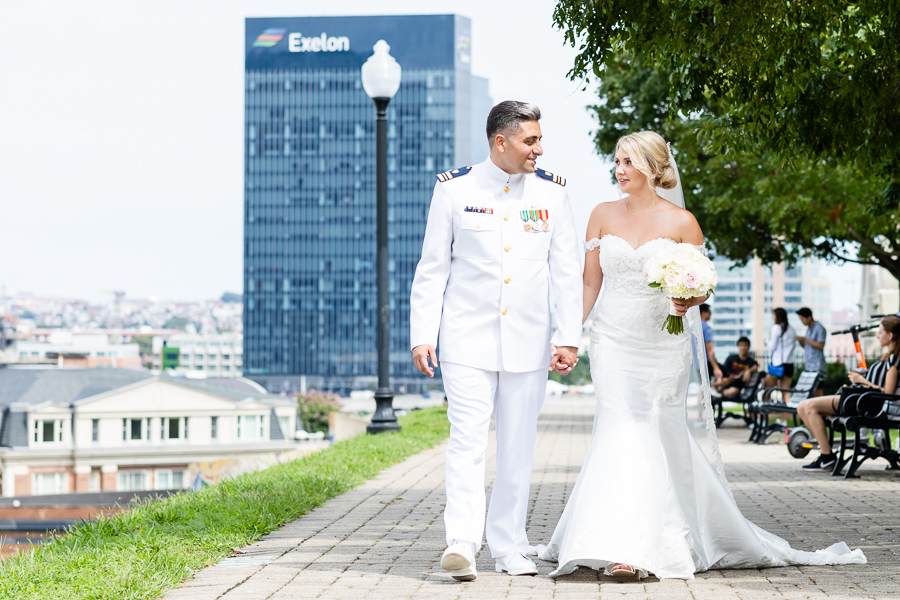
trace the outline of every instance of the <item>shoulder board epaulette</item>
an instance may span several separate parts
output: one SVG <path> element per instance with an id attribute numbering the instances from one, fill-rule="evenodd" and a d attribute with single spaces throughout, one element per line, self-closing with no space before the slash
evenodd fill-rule
<path id="1" fill-rule="evenodd" d="M 566 186 L 566 179 L 558 175 L 549 172 L 540 168 L 536 168 L 536 174 L 540 177 L 558 184 L 562 186 Z"/>
<path id="2" fill-rule="evenodd" d="M 441 182 L 445 182 L 457 177 L 460 177 L 466 175 L 470 172 L 472 168 L 470 165 L 466 167 L 462 167 L 449 171 L 437 174 L 436 177 Z"/>

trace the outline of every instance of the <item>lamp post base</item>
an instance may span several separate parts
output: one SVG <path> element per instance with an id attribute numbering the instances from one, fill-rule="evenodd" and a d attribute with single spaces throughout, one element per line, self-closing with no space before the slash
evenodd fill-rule
<path id="1" fill-rule="evenodd" d="M 392 390 L 380 388 L 375 393 L 376 409 L 371 422 L 367 427 L 367 434 L 374 434 L 397 431 L 401 429 L 400 425 L 393 410 L 392 403 L 394 395 Z"/>

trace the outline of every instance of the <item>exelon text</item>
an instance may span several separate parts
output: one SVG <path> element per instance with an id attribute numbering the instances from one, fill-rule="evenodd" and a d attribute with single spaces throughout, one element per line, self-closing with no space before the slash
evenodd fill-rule
<path id="1" fill-rule="evenodd" d="M 349 51 L 350 47 L 349 38 L 344 36 L 336 37 L 329 37 L 324 33 L 317 37 L 302 37 L 302 33 L 290 33 L 288 37 L 288 48 L 290 52 L 330 52 Z"/>

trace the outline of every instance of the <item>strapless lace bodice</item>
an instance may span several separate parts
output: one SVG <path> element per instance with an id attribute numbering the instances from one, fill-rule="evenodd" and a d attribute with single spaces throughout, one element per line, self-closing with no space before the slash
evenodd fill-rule
<path id="1" fill-rule="evenodd" d="M 677 244 L 674 240 L 662 237 L 651 240 L 635 249 L 621 237 L 608 234 L 599 239 L 594 238 L 584 246 L 587 251 L 599 248 L 599 260 L 603 275 L 603 281 L 591 333 L 605 332 L 619 335 L 615 332 L 631 336 L 636 335 L 646 340 L 671 345 L 684 336 L 671 336 L 662 332 L 661 327 L 668 314 L 670 302 L 658 289 L 650 288 L 644 276 L 644 267 L 648 260 L 667 246 Z"/>
<path id="2" fill-rule="evenodd" d="M 600 239 L 595 238 L 586 243 L 586 249 L 600 248 L 599 259 L 601 268 L 603 272 L 603 286 L 604 292 L 621 291 L 642 296 L 657 298 L 663 295 L 659 291 L 648 286 L 643 271 L 644 267 L 649 259 L 667 246 L 678 243 L 669 238 L 660 237 L 649 241 L 635 249 L 626 241 L 622 238 L 611 234 L 606 234 Z"/>

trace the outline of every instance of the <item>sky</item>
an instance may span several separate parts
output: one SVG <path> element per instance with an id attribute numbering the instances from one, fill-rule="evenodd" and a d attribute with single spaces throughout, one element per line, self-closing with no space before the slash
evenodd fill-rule
<path id="1" fill-rule="evenodd" d="M 515 3 L 456 0 L 452 2 L 331 0 L 319 3 L 258 0 L 159 0 L 153 3 L 89 0 L 31 0 L 0 4 L 0 204 L 3 217 L 0 286 L 8 291 L 104 300 L 112 290 L 124 290 L 129 297 L 189 300 L 211 299 L 242 288 L 244 18 L 248 17 L 392 14 L 461 14 L 472 19 L 472 73 L 489 79 L 491 98 L 526 100 L 541 107 L 544 155 L 540 166 L 565 177 L 580 235 L 594 204 L 620 197 L 610 181 L 610 167 L 596 155 L 591 138 L 595 125 L 585 107 L 595 101 L 595 87 L 566 77 L 576 53 L 552 26 L 553 1 L 525 0 Z M 855 305 L 860 293 L 847 290 L 859 269 L 831 266 L 834 308 Z"/>

